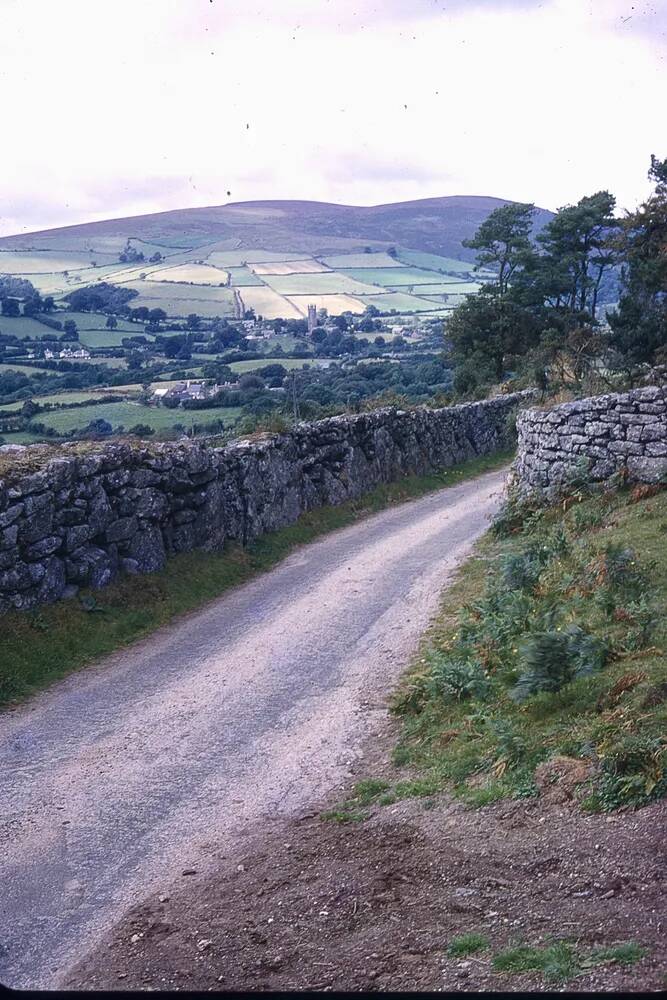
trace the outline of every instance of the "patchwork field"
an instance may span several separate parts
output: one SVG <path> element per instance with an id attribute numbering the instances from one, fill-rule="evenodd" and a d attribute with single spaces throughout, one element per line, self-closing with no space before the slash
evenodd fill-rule
<path id="1" fill-rule="evenodd" d="M 42 291 L 59 299 L 73 289 L 107 280 L 138 292 L 131 307 L 163 308 L 169 317 L 180 320 L 193 312 L 205 318 L 236 316 L 240 305 L 268 319 L 296 319 L 305 317 L 310 303 L 334 316 L 344 311 L 359 314 L 371 303 L 383 312 L 434 313 L 434 305 L 450 306 L 478 289 L 479 283 L 473 280 L 471 263 L 398 246 L 388 254 L 387 245 L 368 240 L 368 253 L 359 240 L 330 237 L 326 240 L 305 234 L 293 243 L 297 250 L 238 246 L 241 240 L 202 238 L 200 234 L 183 235 L 167 227 L 164 240 L 157 229 L 150 239 L 129 238 L 131 245 L 145 254 L 146 261 L 122 264 L 117 258 L 128 239 L 117 235 L 92 238 L 86 245 L 66 233 L 57 247 L 51 244 L 49 249 L 0 250 L 0 272 L 26 275 Z M 120 321 L 115 332 L 105 331 L 105 317 L 87 318 L 81 313 L 76 318 L 82 343 L 89 347 L 120 346 L 124 335 L 142 332 L 140 327 Z M 45 328 L 36 323 L 30 331 L 21 323 L 19 336 L 42 336 Z M 0 316 L 0 331 L 12 333 L 11 322 Z M 148 258 L 158 252 L 163 256 L 161 261 L 150 263 Z M 247 214 L 251 209 L 240 207 L 236 211 Z"/>

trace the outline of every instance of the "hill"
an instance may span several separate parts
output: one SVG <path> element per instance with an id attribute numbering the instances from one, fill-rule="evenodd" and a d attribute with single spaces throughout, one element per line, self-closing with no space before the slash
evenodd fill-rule
<path id="1" fill-rule="evenodd" d="M 473 253 L 462 246 L 494 208 L 504 203 L 499 199 L 479 197 L 448 197 L 368 207 L 360 207 L 303 201 L 256 201 L 96 222 L 0 239 L 0 272 L 29 279 L 42 294 L 64 299 L 74 290 L 106 280 L 135 292 L 133 306 L 162 310 L 170 317 L 242 317 L 251 312 L 268 320 L 304 318 L 311 304 L 333 316 L 346 312 L 362 314 L 371 304 L 379 315 L 444 315 L 478 287 L 485 274 L 472 273 Z M 542 225 L 549 215 L 540 209 L 535 224 Z"/>
<path id="2" fill-rule="evenodd" d="M 229 248 L 242 247 L 317 253 L 329 250 L 346 249 L 360 241 L 386 246 L 395 244 L 448 257 L 472 261 L 475 255 L 461 246 L 461 241 L 471 236 L 490 212 L 507 201 L 498 198 L 471 196 L 450 196 L 366 207 L 341 205 L 310 201 L 256 201 L 170 211 L 149 215 L 109 220 L 1 238 L 0 249 L 72 249 L 110 251 L 129 237 L 185 249 L 223 240 L 229 242 Z M 540 209 L 535 220 L 539 228 L 552 213 Z"/>

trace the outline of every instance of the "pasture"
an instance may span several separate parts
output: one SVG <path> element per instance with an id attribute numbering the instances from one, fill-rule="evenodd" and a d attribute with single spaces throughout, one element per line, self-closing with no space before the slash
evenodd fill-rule
<path id="1" fill-rule="evenodd" d="M 296 295 L 354 294 L 373 293 L 375 289 L 372 284 L 358 280 L 354 276 L 332 271 L 315 274 L 298 274 L 281 276 L 275 275 L 266 275 L 265 280 L 268 285 L 280 294 L 289 296 Z"/>
<path id="2" fill-rule="evenodd" d="M 227 424 L 234 423 L 240 412 L 239 408 L 222 408 L 194 411 L 147 405 L 130 401 L 108 403 L 102 402 L 88 406 L 39 414 L 37 420 L 47 426 L 55 428 L 59 433 L 68 433 L 85 427 L 93 420 L 100 418 L 107 420 L 115 428 L 122 426 L 127 430 L 138 423 L 146 424 L 158 431 L 172 428 L 179 424 L 189 427 L 194 423 L 207 423 L 216 419 L 224 419 Z"/>
<path id="3" fill-rule="evenodd" d="M 296 252 L 287 252 L 245 249 L 212 251 L 206 259 L 208 263 L 217 266 L 242 266 L 248 263 L 258 263 L 294 260 L 303 258 L 303 254 Z"/>
<path id="4" fill-rule="evenodd" d="M 364 305 L 373 305 L 381 311 L 387 313 L 393 311 L 409 313 L 429 311 L 433 310 L 433 303 L 423 298 L 401 292 L 388 292 L 360 297 Z"/>
<path id="5" fill-rule="evenodd" d="M 0 332 L 4 334 L 13 335 L 20 339 L 41 339 L 42 336 L 55 333 L 57 337 L 60 333 L 51 329 L 37 320 L 31 317 L 11 317 L 0 315 Z"/>
<path id="6" fill-rule="evenodd" d="M 426 270 L 431 270 L 442 273 L 465 274 L 472 273 L 474 266 L 473 262 L 468 262 L 425 252 L 401 248 L 397 248 L 397 257 L 402 263 Z"/>
<path id="7" fill-rule="evenodd" d="M 342 272 L 352 278 L 384 287 L 428 285 L 435 283 L 441 283 L 441 279 L 432 272 L 405 265 L 397 268 L 386 267 L 377 269 L 347 269 Z M 456 279 L 451 280 L 456 284 Z"/>
<path id="8" fill-rule="evenodd" d="M 227 287 L 220 288 L 202 285 L 179 285 L 175 283 L 152 281 L 134 281 L 125 283 L 125 287 L 133 288 L 139 292 L 139 296 L 132 300 L 132 307 L 162 308 L 169 316 L 185 317 L 193 312 L 204 317 L 227 316 L 235 316 L 234 293 Z"/>
<path id="9" fill-rule="evenodd" d="M 362 252 L 358 253 L 340 254 L 323 256 L 320 259 L 329 267 L 336 270 L 340 269 L 361 268 L 377 268 L 388 267 L 395 268 L 400 265 L 400 261 L 398 261 L 388 254 L 384 252 L 376 252 L 366 253 Z"/>
<path id="10" fill-rule="evenodd" d="M 197 284 L 211 286 L 227 285 L 229 276 L 227 271 L 207 264 L 190 263 L 177 265 L 147 274 L 147 280 L 152 281 Z"/>
<path id="11" fill-rule="evenodd" d="M 256 275 L 288 275 L 295 274 L 328 272 L 330 269 L 318 261 L 312 258 L 308 258 L 299 260 L 267 263 L 254 263 L 249 266 Z"/>
<path id="12" fill-rule="evenodd" d="M 230 283 L 232 287 L 259 286 L 265 283 L 252 271 L 246 267 L 230 267 L 226 269 L 230 275 Z"/>
<path id="13" fill-rule="evenodd" d="M 103 313 L 87 312 L 78 312 L 68 310 L 54 312 L 51 317 L 63 323 L 68 320 L 73 320 L 77 325 L 78 331 L 106 331 L 107 315 Z M 116 333 L 123 333 L 127 335 L 135 335 L 144 333 L 142 324 L 134 323 L 117 316 Z"/>

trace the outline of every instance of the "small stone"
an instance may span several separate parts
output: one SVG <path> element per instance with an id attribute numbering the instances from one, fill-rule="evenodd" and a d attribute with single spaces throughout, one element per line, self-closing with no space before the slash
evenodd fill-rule
<path id="1" fill-rule="evenodd" d="M 193 868 L 187 868 L 182 871 L 182 875 L 184 876 L 188 876 L 192 875 L 197 874 L 197 870 Z"/>
<path id="2" fill-rule="evenodd" d="M 131 936 L 130 941 L 133 945 L 134 944 L 138 943 L 141 939 L 143 935 L 140 933 L 136 933 Z"/>
<path id="3" fill-rule="evenodd" d="M 201 938 L 197 943 L 197 947 L 199 951 L 204 951 L 209 949 L 213 943 L 211 939 L 207 939 Z"/>
<path id="4" fill-rule="evenodd" d="M 170 898 L 169 895 L 163 894 L 158 897 L 160 902 L 163 903 L 167 902 Z"/>

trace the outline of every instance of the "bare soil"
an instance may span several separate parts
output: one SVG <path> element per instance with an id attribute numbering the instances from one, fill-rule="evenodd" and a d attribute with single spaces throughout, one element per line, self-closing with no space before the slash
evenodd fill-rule
<path id="1" fill-rule="evenodd" d="M 68 975 L 62 986 L 77 989 L 282 990 L 327 990 L 582 991 L 626 992 L 662 990 L 667 983 L 664 931 L 666 803 L 611 815 L 583 815 L 574 799 L 561 796 L 499 803 L 474 811 L 444 795 L 431 800 L 413 800 L 374 809 L 366 822 L 343 824 L 322 818 L 319 811 L 249 829 L 238 851 L 217 856 L 214 874 L 184 869 L 180 878 L 128 912 L 109 936 Z M 511 974 L 494 972 L 490 960 L 498 951 L 518 943 L 543 944 L 555 938 L 568 938 L 584 949 L 634 940 L 648 951 L 635 965 L 602 964 L 563 984 L 547 983 L 540 973 Z M 383 737 L 356 764 L 357 777 L 379 774 L 379 762 L 387 760 L 393 729 L 389 724 Z M 488 936 L 489 948 L 466 958 L 449 958 L 446 947 L 453 938 L 472 931 Z M 384 764 L 387 777 L 396 778 L 394 767 Z M 328 805 L 340 802 L 339 791 Z"/>

